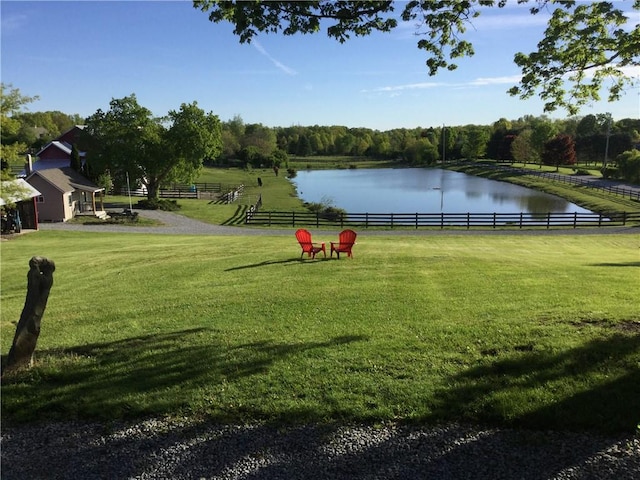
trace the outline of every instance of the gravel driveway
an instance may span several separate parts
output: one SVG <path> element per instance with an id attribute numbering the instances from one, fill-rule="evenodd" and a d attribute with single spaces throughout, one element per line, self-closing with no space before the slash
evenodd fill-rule
<path id="1" fill-rule="evenodd" d="M 287 428 L 262 425 L 224 425 L 174 420 L 151 419 L 135 423 L 63 423 L 2 429 L 2 478 L 9 480 L 66 479 L 281 479 L 287 480 L 344 479 L 488 479 L 550 479 L 637 480 L 640 472 L 640 438 L 629 436 L 610 437 L 575 433 L 476 428 L 462 425 L 415 427 L 392 425 L 354 425 L 350 426 L 308 425 Z"/>
<path id="2" fill-rule="evenodd" d="M 240 227 L 215 225 L 210 224 L 189 218 L 179 214 L 155 210 L 135 210 L 140 216 L 156 220 L 163 224 L 159 226 L 130 226 L 109 224 L 99 225 L 86 225 L 78 223 L 43 223 L 39 225 L 40 230 L 62 230 L 90 232 L 121 232 L 155 234 L 223 235 L 293 235 L 297 227 L 285 228 L 281 229 Z M 568 234 L 573 235 L 596 234 L 625 234 L 640 233 L 640 228 L 624 226 L 594 228 L 588 227 L 572 229 L 552 229 L 548 230 L 538 229 L 507 229 L 503 230 L 485 229 L 458 230 L 424 229 L 375 230 L 358 230 L 359 235 L 453 235 L 549 235 Z M 334 233 L 336 237 L 340 229 L 324 231 L 328 234 Z"/>

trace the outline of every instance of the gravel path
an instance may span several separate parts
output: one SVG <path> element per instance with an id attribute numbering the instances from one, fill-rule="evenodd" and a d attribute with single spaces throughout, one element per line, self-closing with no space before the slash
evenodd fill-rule
<path id="1" fill-rule="evenodd" d="M 140 216 L 156 220 L 163 224 L 159 226 L 129 226 L 109 224 L 99 225 L 87 225 L 76 223 L 43 223 L 39 225 L 40 230 L 62 230 L 92 232 L 121 232 L 151 234 L 225 235 L 293 235 L 298 227 L 281 229 L 241 227 L 214 225 L 192 219 L 176 213 L 153 210 L 135 210 Z M 427 229 L 379 230 L 358 230 L 359 236 L 396 235 L 485 235 L 552 235 L 567 234 L 574 235 L 597 234 L 619 234 L 640 233 L 640 228 L 624 226 L 614 227 L 563 229 L 538 230 L 516 229 L 495 230 L 489 229 L 455 230 Z M 323 231 L 323 234 L 338 236 L 339 229 L 332 231 Z"/>
<path id="2" fill-rule="evenodd" d="M 6 480 L 41 479 L 251 479 L 433 479 L 553 479 L 636 480 L 640 478 L 640 435 L 605 436 L 582 433 L 492 429 L 461 425 L 411 427 L 394 425 L 374 426 L 367 425 L 337 426 L 308 425 L 288 428 L 260 425 L 223 425 L 182 420 L 149 419 L 133 423 L 113 422 L 107 424 L 70 422 L 14 426 L 2 425 L 1 448 L 1 478 Z M 41 230 L 66 230 L 155 234 L 250 235 L 293 235 L 294 228 L 278 230 L 211 225 L 168 212 L 139 211 L 140 215 L 161 221 L 164 225 L 155 227 L 134 227 L 56 223 L 39 225 Z M 609 234 L 640 233 L 639 228 L 609 227 L 565 230 L 444 231 L 432 230 L 366 231 L 364 235 L 508 235 Z"/>
<path id="3" fill-rule="evenodd" d="M 395 425 L 373 426 L 302 426 L 285 428 L 261 425 L 243 426 L 151 419 L 138 423 L 64 423 L 2 429 L 2 479 L 30 479 L 288 479 L 453 479 L 560 479 L 627 480 L 638 479 L 640 474 L 640 438 L 629 436 L 608 437 L 575 433 L 474 428 L 469 426 L 453 425 L 415 428 Z"/>

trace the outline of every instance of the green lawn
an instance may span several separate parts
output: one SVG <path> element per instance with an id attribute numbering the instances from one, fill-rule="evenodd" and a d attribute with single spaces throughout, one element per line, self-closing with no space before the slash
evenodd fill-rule
<path id="1" fill-rule="evenodd" d="M 244 194 L 241 199 L 230 204 L 208 199 L 175 199 L 180 208 L 177 213 L 208 223 L 219 225 L 233 225 L 240 226 L 244 225 L 245 214 L 248 208 L 256 203 L 260 195 L 262 198 L 263 210 L 284 211 L 307 211 L 302 202 L 297 196 L 294 186 L 286 177 L 286 172 L 282 169 L 277 177 L 271 169 L 257 169 L 245 170 L 237 168 L 217 168 L 205 167 L 198 179 L 198 183 L 219 183 L 225 186 L 235 186 L 244 185 Z M 129 207 L 129 198 L 125 196 L 119 196 L 107 195 L 104 201 L 106 210 L 112 209 L 117 210 Z M 132 197 L 133 208 L 142 197 Z M 262 182 L 262 187 L 258 186 L 258 177 Z"/>
<path id="2" fill-rule="evenodd" d="M 111 419 L 149 415 L 203 415 L 221 421 L 269 420 L 286 422 L 371 421 L 466 421 L 540 428 L 633 431 L 640 420 L 640 249 L 639 235 L 469 236 L 371 236 L 361 231 L 352 259 L 303 261 L 294 236 L 178 236 L 143 234 L 109 234 L 38 231 L 1 244 L 1 353 L 7 354 L 25 298 L 28 261 L 35 254 L 55 260 L 57 269 L 32 369 L 4 379 L 2 394 L 2 421 L 84 418 Z M 333 240 L 319 231 L 317 240 Z"/>

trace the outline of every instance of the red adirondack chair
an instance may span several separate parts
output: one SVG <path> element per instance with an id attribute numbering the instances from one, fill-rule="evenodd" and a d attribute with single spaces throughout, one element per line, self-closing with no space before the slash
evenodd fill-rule
<path id="1" fill-rule="evenodd" d="M 299 243 L 302 248 L 301 258 L 305 253 L 315 259 L 315 255 L 321 251 L 322 251 L 326 259 L 326 254 L 325 243 L 313 243 L 310 232 L 304 229 L 300 229 L 295 232 L 295 235 Z"/>
<path id="2" fill-rule="evenodd" d="M 348 257 L 353 258 L 352 251 L 352 247 L 355 243 L 356 237 L 357 235 L 355 231 L 347 229 L 339 233 L 339 242 L 331 242 L 331 250 L 330 255 L 332 256 L 334 251 L 336 252 L 338 259 L 341 252 L 347 253 Z"/>

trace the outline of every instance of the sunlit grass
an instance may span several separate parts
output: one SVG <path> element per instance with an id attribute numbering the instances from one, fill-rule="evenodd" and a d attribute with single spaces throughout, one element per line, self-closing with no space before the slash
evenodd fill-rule
<path id="1" fill-rule="evenodd" d="M 24 300 L 28 259 L 40 254 L 56 261 L 55 281 L 43 321 L 34 368 L 6 379 L 2 389 L 2 420 L 84 417 L 108 419 L 156 414 L 208 415 L 220 420 L 334 421 L 395 420 L 426 422 L 459 420 L 545 428 L 633 429 L 640 419 L 640 340 L 637 301 L 640 296 L 638 235 L 484 237 L 480 236 L 359 236 L 353 259 L 302 259 L 294 236 L 217 237 L 55 232 L 35 232 L 2 244 L 1 346 L 6 356 Z"/>

